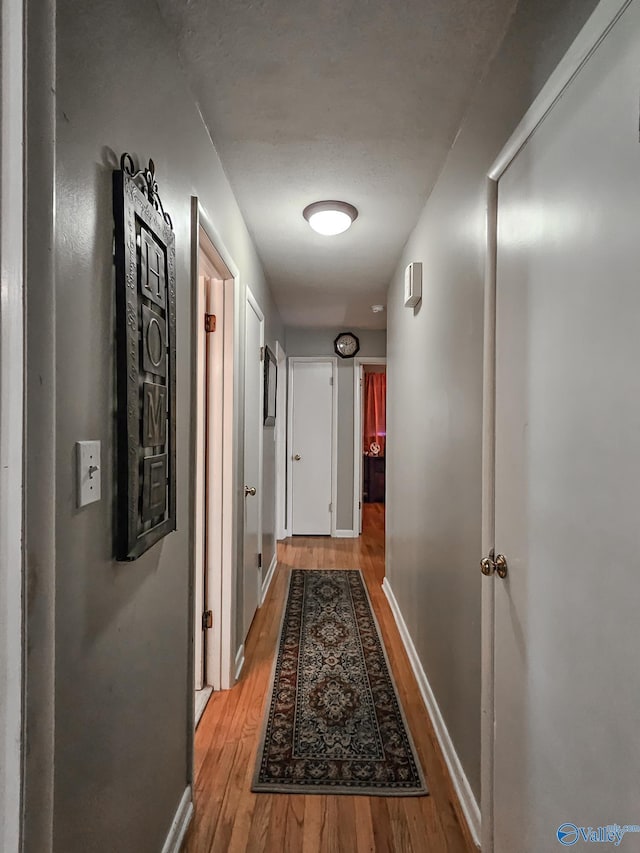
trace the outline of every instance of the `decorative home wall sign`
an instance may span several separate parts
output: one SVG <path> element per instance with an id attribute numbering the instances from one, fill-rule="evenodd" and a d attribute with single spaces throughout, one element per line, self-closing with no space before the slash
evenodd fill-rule
<path id="1" fill-rule="evenodd" d="M 153 160 L 146 168 L 137 169 L 131 156 L 125 153 L 113 175 L 113 204 L 115 224 L 116 307 L 117 327 L 117 514 L 116 557 L 120 560 L 134 560 L 176 527 L 176 296 L 175 241 L 171 218 L 164 210 L 158 191 Z"/>

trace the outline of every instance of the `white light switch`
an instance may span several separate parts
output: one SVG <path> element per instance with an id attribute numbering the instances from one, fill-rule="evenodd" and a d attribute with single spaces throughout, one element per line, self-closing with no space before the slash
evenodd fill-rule
<path id="1" fill-rule="evenodd" d="M 91 503 L 98 501 L 101 497 L 100 441 L 81 441 L 76 443 L 77 471 L 77 504 L 79 508 Z"/>

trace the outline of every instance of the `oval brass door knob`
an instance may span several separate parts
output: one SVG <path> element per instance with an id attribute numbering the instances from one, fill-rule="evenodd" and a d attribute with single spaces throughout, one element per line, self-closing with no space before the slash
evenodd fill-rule
<path id="1" fill-rule="evenodd" d="M 480 562 L 482 574 L 486 576 L 491 576 L 495 569 L 495 564 L 493 560 L 489 557 L 485 557 Z"/>
<path id="2" fill-rule="evenodd" d="M 251 496 L 255 496 L 257 491 L 256 487 L 250 487 L 245 485 L 245 490 L 244 488 L 245 496 L 245 497 L 250 495 Z"/>
<path id="3" fill-rule="evenodd" d="M 301 455 L 299 454 L 295 454 L 294 459 L 296 461 L 300 461 L 301 459 Z"/>
<path id="4" fill-rule="evenodd" d="M 499 554 L 495 559 L 495 570 L 499 577 L 503 579 L 507 576 L 508 572 L 508 566 L 507 561 L 505 555 Z"/>

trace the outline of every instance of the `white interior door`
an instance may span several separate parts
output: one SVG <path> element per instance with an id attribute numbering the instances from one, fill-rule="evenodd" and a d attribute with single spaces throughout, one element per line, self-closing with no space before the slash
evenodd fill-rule
<path id="1" fill-rule="evenodd" d="M 259 564 L 261 548 L 261 480 L 263 425 L 263 367 L 261 359 L 261 351 L 264 341 L 263 314 L 249 291 L 246 306 L 245 388 L 244 417 L 245 424 L 244 447 L 244 472 L 245 476 L 244 525 L 243 625 L 245 638 L 258 606 L 261 575 Z"/>
<path id="2" fill-rule="evenodd" d="M 635 0 L 589 59 L 499 181 L 497 242 L 495 546 L 508 560 L 508 577 L 495 580 L 495 681 L 494 828 L 496 853 L 536 853 L 584 843 L 581 829 L 640 823 L 640 739 L 637 734 L 640 711 L 640 370 L 640 148 L 638 141 L 638 103 L 640 56 L 640 2 Z M 640 849 L 640 834 L 626 839 L 627 849 Z"/>
<path id="3" fill-rule="evenodd" d="M 291 468 L 291 532 L 295 535 L 330 535 L 332 531 L 333 441 L 334 404 L 333 363 L 326 361 L 292 361 L 290 394 L 291 422 L 290 464 Z"/>

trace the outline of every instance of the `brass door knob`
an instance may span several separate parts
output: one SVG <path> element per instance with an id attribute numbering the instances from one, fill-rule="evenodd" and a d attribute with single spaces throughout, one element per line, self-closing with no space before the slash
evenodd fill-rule
<path id="1" fill-rule="evenodd" d="M 505 555 L 499 554 L 495 559 L 495 570 L 499 577 L 502 579 L 506 578 L 508 571 L 508 566 L 507 561 Z"/>
<path id="2" fill-rule="evenodd" d="M 480 561 L 481 570 L 482 574 L 486 576 L 491 576 L 495 569 L 495 565 L 494 560 L 490 557 L 485 557 Z"/>
<path id="3" fill-rule="evenodd" d="M 250 487 L 245 485 L 244 491 L 245 495 L 245 497 L 250 495 L 251 496 L 255 496 L 257 491 L 256 487 L 252 486 Z"/>
<path id="4" fill-rule="evenodd" d="M 294 459 L 296 461 L 300 461 L 301 459 L 301 455 L 299 454 L 295 454 Z"/>

